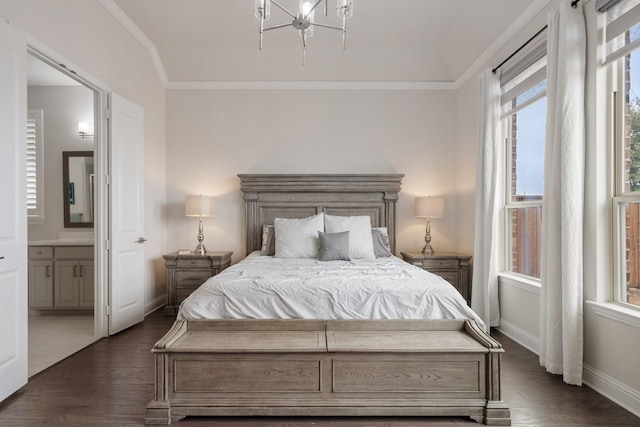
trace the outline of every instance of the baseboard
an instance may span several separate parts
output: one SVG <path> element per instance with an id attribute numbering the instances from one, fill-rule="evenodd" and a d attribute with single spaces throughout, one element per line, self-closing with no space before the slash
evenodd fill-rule
<path id="1" fill-rule="evenodd" d="M 167 294 L 162 294 L 146 304 L 145 305 L 145 316 L 146 316 L 159 309 L 166 305 L 167 298 Z"/>
<path id="2" fill-rule="evenodd" d="M 591 388 L 640 418 L 640 391 L 636 390 L 605 374 L 585 364 L 583 367 L 583 382 Z"/>
<path id="3" fill-rule="evenodd" d="M 640 417 L 640 392 L 601 372 L 586 364 L 583 367 L 583 383 L 608 399 L 614 402 L 635 415 Z M 514 341 L 531 351 L 535 354 L 539 355 L 539 338 L 534 336 L 528 332 L 505 320 L 501 320 L 499 331 Z"/>
<path id="4" fill-rule="evenodd" d="M 522 329 L 510 322 L 501 319 L 500 326 L 496 329 L 516 342 L 534 353 L 534 354 L 539 355 L 539 344 L 540 346 L 539 338 Z"/>

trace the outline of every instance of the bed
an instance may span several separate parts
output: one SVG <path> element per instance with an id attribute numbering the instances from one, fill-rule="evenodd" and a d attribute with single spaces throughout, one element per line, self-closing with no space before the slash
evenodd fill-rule
<path id="1" fill-rule="evenodd" d="M 368 217 L 371 227 L 386 229 L 389 251 L 396 253 L 395 211 L 403 175 L 396 174 L 350 175 L 239 175 L 246 209 L 246 259 L 210 279 L 184 301 L 173 327 L 152 349 L 155 359 L 155 397 L 146 407 L 146 424 L 169 424 L 188 416 L 357 415 L 466 416 L 489 425 L 510 425 L 510 410 L 501 398 L 500 383 L 501 345 L 487 334 L 481 320 L 469 309 L 455 289 L 437 276 L 427 292 L 408 301 L 404 296 L 420 283 L 423 274 L 430 274 L 393 257 L 373 260 L 329 261 L 337 270 L 329 270 L 316 259 L 281 260 L 261 253 L 265 226 L 275 224 L 276 218 L 305 219 L 323 214 L 333 218 Z M 356 292 L 347 295 L 341 282 L 365 273 L 379 281 L 370 293 Z M 313 275 L 323 278 L 313 290 L 305 280 Z M 438 303 L 421 304 L 433 294 L 442 294 Z M 334 301 L 350 302 L 335 306 Z"/>

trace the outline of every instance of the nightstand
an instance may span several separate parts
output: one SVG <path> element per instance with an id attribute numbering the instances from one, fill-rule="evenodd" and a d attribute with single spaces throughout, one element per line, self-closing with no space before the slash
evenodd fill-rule
<path id="1" fill-rule="evenodd" d="M 471 256 L 456 253 L 446 252 L 430 255 L 426 255 L 421 252 L 400 252 L 404 261 L 422 268 L 425 270 L 442 277 L 454 286 L 463 296 L 469 306 L 471 303 L 471 293 L 469 277 L 470 263 Z"/>
<path id="2" fill-rule="evenodd" d="M 232 252 L 208 252 L 204 255 L 196 254 L 182 254 L 174 253 L 163 256 L 167 270 L 167 304 L 164 308 L 164 316 L 176 316 L 180 303 L 185 299 L 196 289 L 209 278 L 219 273 L 230 265 Z"/>

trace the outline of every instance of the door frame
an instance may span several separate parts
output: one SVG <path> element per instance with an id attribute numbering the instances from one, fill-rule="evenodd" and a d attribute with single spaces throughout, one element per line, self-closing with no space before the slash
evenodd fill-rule
<path id="1" fill-rule="evenodd" d="M 94 333 L 95 338 L 108 337 L 108 289 L 110 269 L 109 264 L 109 219 L 110 206 L 109 193 L 109 154 L 110 150 L 109 133 L 109 95 L 111 88 L 95 77 L 34 37 L 27 33 L 27 54 L 35 57 L 80 83 L 94 92 L 94 164 L 96 169 L 95 182 L 94 255 L 95 268 Z"/>

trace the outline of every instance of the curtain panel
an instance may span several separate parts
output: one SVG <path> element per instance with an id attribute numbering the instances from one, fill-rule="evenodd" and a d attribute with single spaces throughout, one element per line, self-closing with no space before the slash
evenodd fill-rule
<path id="1" fill-rule="evenodd" d="M 548 20 L 547 51 L 548 61 L 547 120 L 544 161 L 544 192 L 542 238 L 540 323 L 540 363 L 551 373 L 562 374 L 565 382 L 577 385 L 582 384 L 583 352 L 583 237 L 585 138 L 585 106 L 584 102 L 586 57 L 586 31 L 582 1 L 576 8 L 572 8 L 569 1 L 562 1 L 558 9 L 550 12 Z"/>
<path id="2" fill-rule="evenodd" d="M 500 115 L 500 79 L 488 69 L 479 75 L 479 120 L 478 139 L 479 143 L 477 161 L 475 233 L 474 242 L 474 262 L 472 288 L 472 308 L 483 320 L 487 326 L 495 327 L 500 325 L 500 314 L 498 300 L 498 294 L 499 226 L 499 216 L 501 208 L 500 191 L 497 187 L 500 181 L 498 178 L 502 172 L 503 145 L 501 141 L 499 129 Z"/>

